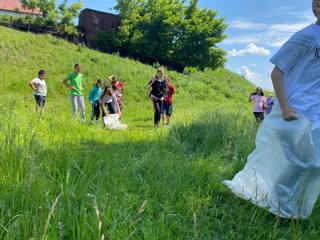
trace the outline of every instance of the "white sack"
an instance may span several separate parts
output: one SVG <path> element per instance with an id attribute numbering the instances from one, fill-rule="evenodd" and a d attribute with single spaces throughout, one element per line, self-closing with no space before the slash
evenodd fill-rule
<path id="1" fill-rule="evenodd" d="M 298 113 L 299 120 L 287 122 L 282 119 L 280 108 L 275 106 L 272 113 L 266 117 L 259 130 L 256 137 L 256 149 L 249 156 L 246 164 L 243 170 L 238 173 L 231 181 L 224 181 L 224 184 L 234 193 L 238 196 L 244 199 L 249 200 L 254 204 L 267 209 L 271 212 L 284 218 L 307 218 L 311 213 L 320 191 L 320 128 L 315 128 L 309 120 Z"/>
<path id="2" fill-rule="evenodd" d="M 115 130 L 125 130 L 129 127 L 125 124 L 121 124 L 121 123 L 119 119 L 119 114 L 109 114 L 109 115 L 104 117 L 103 120 L 105 125 L 108 129 Z"/>

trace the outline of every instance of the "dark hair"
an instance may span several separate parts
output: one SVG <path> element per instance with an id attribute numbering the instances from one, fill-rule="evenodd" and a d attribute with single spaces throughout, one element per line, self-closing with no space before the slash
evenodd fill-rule
<path id="1" fill-rule="evenodd" d="M 43 70 L 39 70 L 38 73 L 38 75 L 42 75 L 46 74 L 46 71 L 42 69 Z"/>
<path id="2" fill-rule="evenodd" d="M 106 86 L 101 96 L 103 96 L 107 94 L 108 93 L 110 95 L 112 95 L 112 93 L 111 89 L 107 86 L 107 88 Z"/>
<path id="3" fill-rule="evenodd" d="M 258 90 L 259 89 L 261 93 L 261 96 L 264 96 L 264 93 L 261 87 L 257 87 L 256 90 Z M 251 96 L 257 95 L 256 91 L 252 93 L 251 92 Z"/>
<path id="4" fill-rule="evenodd" d="M 118 87 L 116 85 L 112 85 L 112 90 L 118 90 Z"/>
<path id="5" fill-rule="evenodd" d="M 96 85 L 101 84 L 103 84 L 104 83 L 102 79 L 98 79 L 96 83 Z"/>
<path id="6" fill-rule="evenodd" d="M 80 63 L 76 63 L 74 66 L 74 68 L 77 68 L 78 66 L 82 67 L 82 66 Z"/>

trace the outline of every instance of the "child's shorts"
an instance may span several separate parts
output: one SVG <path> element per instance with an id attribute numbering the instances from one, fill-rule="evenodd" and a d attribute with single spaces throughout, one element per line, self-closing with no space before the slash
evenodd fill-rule
<path id="1" fill-rule="evenodd" d="M 173 107 L 172 104 L 168 103 L 163 103 L 163 109 L 162 107 L 163 114 L 168 115 L 166 116 L 171 116 L 173 111 Z"/>
<path id="2" fill-rule="evenodd" d="M 38 95 L 34 95 L 36 103 L 38 106 L 43 107 L 45 105 L 46 97 L 47 96 Z"/>

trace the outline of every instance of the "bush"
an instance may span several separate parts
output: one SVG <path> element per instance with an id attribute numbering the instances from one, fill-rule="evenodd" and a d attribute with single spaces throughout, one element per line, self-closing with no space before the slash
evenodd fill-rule
<path id="1" fill-rule="evenodd" d="M 188 75 L 195 73 L 198 71 L 197 68 L 193 67 L 185 67 L 183 71 L 183 74 Z"/>

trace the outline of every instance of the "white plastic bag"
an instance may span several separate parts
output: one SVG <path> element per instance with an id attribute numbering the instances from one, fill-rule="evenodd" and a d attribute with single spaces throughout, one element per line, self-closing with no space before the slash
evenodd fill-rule
<path id="1" fill-rule="evenodd" d="M 249 155 L 247 163 L 242 171 L 241 171 L 230 181 L 224 181 L 224 184 L 234 193 L 240 197 L 250 201 L 254 204 L 261 207 L 266 208 L 272 213 L 284 218 L 307 218 L 311 213 L 320 191 L 320 128 L 315 128 L 309 120 L 302 115 L 298 115 L 298 120 L 289 122 L 282 119 L 280 108 L 275 106 L 272 113 L 266 117 L 257 134 L 256 141 L 256 149 Z"/>
<path id="2" fill-rule="evenodd" d="M 105 125 L 108 129 L 115 130 L 125 130 L 129 127 L 125 124 L 121 124 L 121 123 L 119 119 L 119 114 L 109 114 L 109 115 L 104 117 L 103 120 Z"/>

